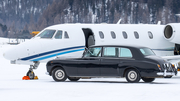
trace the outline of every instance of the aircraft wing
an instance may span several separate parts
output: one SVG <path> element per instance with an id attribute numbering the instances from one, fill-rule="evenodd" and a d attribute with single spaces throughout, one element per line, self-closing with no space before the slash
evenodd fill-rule
<path id="1" fill-rule="evenodd" d="M 161 56 L 162 58 L 168 60 L 166 61 L 176 60 L 180 62 L 180 55 L 177 55 L 173 56 Z"/>

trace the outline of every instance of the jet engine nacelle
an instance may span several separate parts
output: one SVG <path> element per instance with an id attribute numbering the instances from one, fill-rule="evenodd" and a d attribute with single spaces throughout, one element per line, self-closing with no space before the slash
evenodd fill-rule
<path id="1" fill-rule="evenodd" d="M 164 29 L 164 35 L 165 39 L 166 39 L 171 42 L 174 43 L 180 44 L 180 23 L 169 23 L 171 24 L 167 24 Z"/>

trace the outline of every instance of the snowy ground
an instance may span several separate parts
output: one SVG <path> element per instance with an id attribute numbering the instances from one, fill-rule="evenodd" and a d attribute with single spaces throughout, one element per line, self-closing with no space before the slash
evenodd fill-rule
<path id="1" fill-rule="evenodd" d="M 24 81 L 22 78 L 28 70 L 29 66 L 23 65 L 12 65 L 9 61 L 4 59 L 2 55 L 3 51 L 14 46 L 4 45 L 0 45 L 0 71 L 1 69 L 0 78 L 0 101 L 171 101 L 175 100 L 176 101 L 180 99 L 180 75 L 177 76 L 170 79 L 165 79 L 161 78 L 157 79 L 152 83 L 146 83 L 142 82 L 133 84 L 126 82 L 125 78 L 106 78 L 84 79 L 77 82 L 71 82 L 67 80 L 66 82 L 56 82 L 49 76 L 45 74 L 46 70 L 45 68 L 45 64 L 41 64 L 37 70 L 34 71 L 39 78 L 39 80 Z"/>

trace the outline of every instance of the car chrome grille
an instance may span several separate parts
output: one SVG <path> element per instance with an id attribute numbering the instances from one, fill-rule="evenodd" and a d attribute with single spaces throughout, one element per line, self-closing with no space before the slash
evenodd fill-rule
<path id="1" fill-rule="evenodd" d="M 172 64 L 168 63 L 165 63 L 164 66 L 164 70 L 171 71 L 172 71 Z"/>

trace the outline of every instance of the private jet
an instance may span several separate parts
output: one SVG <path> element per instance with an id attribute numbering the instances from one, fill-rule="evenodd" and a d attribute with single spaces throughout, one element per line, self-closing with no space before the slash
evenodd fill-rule
<path id="1" fill-rule="evenodd" d="M 174 60 L 178 60 L 176 63 L 180 60 L 180 56 L 175 56 L 174 53 L 179 54 L 179 49 L 175 46 L 179 46 L 180 42 L 180 28 L 179 30 L 180 23 L 172 23 L 165 25 L 161 25 L 160 23 L 156 24 L 120 24 L 120 20 L 115 24 L 108 24 L 104 23 L 100 24 L 83 24 L 79 23 L 71 24 L 60 24 L 51 26 L 46 28 L 29 40 L 18 45 L 6 51 L 3 55 L 6 59 L 10 60 L 12 64 L 26 64 L 31 66 L 27 74 L 32 80 L 34 78 L 34 74 L 33 69 L 37 69 L 41 62 L 46 62 L 53 59 L 58 58 L 64 58 L 62 59 L 71 58 L 77 58 L 81 57 L 85 48 L 94 45 L 105 45 L 109 44 L 111 45 L 115 44 L 128 45 L 136 45 L 148 47 L 154 51 L 156 55 L 163 57 L 169 61 Z"/>

